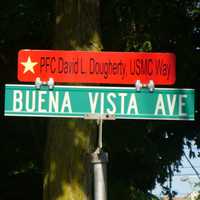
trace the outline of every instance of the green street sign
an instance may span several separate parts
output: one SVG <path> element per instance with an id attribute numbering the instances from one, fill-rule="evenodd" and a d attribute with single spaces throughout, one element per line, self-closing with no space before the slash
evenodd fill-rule
<path id="1" fill-rule="evenodd" d="M 5 116 L 20 116 L 43 117 L 68 117 L 83 118 L 88 114 L 114 114 L 116 119 L 148 119 L 171 120 L 194 120 L 194 90 L 192 89 L 156 88 L 154 92 L 151 92 L 147 89 L 143 89 L 138 93 L 135 88 L 127 87 L 97 87 L 89 86 L 91 87 L 83 86 L 56 86 L 51 90 L 46 86 L 42 86 L 41 89 L 36 89 L 34 85 L 21 85 L 7 84 L 5 87 Z"/>

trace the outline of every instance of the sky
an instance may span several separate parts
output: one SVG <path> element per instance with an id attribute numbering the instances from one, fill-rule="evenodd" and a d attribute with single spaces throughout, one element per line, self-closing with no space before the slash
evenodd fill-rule
<path id="1" fill-rule="evenodd" d="M 185 157 L 184 155 L 182 158 L 182 165 L 184 165 L 180 167 L 180 172 L 176 173 L 175 174 L 172 179 L 172 190 L 176 191 L 178 193 L 177 196 L 185 196 L 191 192 L 200 190 L 200 186 L 198 187 L 197 185 L 195 188 L 195 184 L 200 182 L 200 181 L 195 172 L 192 168 L 190 164 Z M 191 158 L 190 161 L 195 168 L 198 172 L 200 175 L 200 158 L 198 157 L 194 158 Z M 152 191 L 152 193 L 159 197 L 163 196 L 161 191 L 161 187 L 157 184 L 156 188 Z M 186 146 L 185 149 L 185 153 L 188 158 L 189 152 Z M 192 147 L 195 152 L 197 152 L 197 148 L 194 146 Z"/>

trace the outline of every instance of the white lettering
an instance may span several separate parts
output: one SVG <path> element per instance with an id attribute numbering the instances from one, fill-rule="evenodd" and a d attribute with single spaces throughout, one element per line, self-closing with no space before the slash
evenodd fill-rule
<path id="1" fill-rule="evenodd" d="M 35 111 L 35 105 L 36 97 L 36 93 L 37 92 L 33 91 L 31 96 L 30 94 L 30 91 L 27 91 L 26 94 L 26 110 L 27 112 L 31 112 Z M 29 105 L 32 100 L 32 105 L 31 106 Z"/>
<path id="2" fill-rule="evenodd" d="M 107 96 L 108 101 L 112 108 L 112 109 L 107 108 L 107 110 L 106 110 L 108 114 L 114 114 L 116 111 L 116 106 L 114 102 L 113 102 L 116 97 L 116 94 L 114 93 L 109 93 Z"/>
<path id="3" fill-rule="evenodd" d="M 170 94 L 165 95 L 167 96 L 167 100 L 169 111 L 169 115 L 173 115 L 175 106 L 176 100 L 177 95 L 176 94 L 172 96 L 172 101 L 170 98 Z"/>
<path id="4" fill-rule="evenodd" d="M 186 104 L 185 101 L 185 100 L 187 97 L 187 95 L 180 95 L 179 98 L 179 115 L 184 116 L 186 116 L 188 114 L 184 112 L 184 108 Z"/>
<path id="5" fill-rule="evenodd" d="M 158 113 L 160 110 L 162 114 L 165 115 L 166 115 L 164 104 L 163 98 L 162 94 L 159 94 L 158 97 L 156 105 L 156 109 L 154 114 L 157 115 L 158 115 Z"/>
<path id="6" fill-rule="evenodd" d="M 104 93 L 101 93 L 101 99 L 100 104 L 101 102 L 100 107 L 100 113 L 103 114 L 104 114 Z"/>
<path id="7" fill-rule="evenodd" d="M 124 108 L 125 100 L 125 96 L 127 96 L 127 94 L 125 93 L 120 93 L 118 94 L 121 98 L 121 114 L 124 114 L 125 113 Z"/>
<path id="8" fill-rule="evenodd" d="M 71 103 L 70 100 L 69 93 L 67 92 L 65 92 L 62 106 L 61 111 L 61 112 L 65 112 L 65 108 L 68 108 L 68 112 L 71 113 L 72 113 Z"/>
<path id="9" fill-rule="evenodd" d="M 55 96 L 54 94 L 51 90 L 49 93 L 49 112 L 53 112 L 53 108 L 55 112 L 58 112 L 59 110 L 58 106 L 59 104 L 59 95 L 58 91 L 55 92 Z"/>
<path id="10" fill-rule="evenodd" d="M 130 98 L 128 109 L 127 114 L 131 114 L 132 109 L 133 109 L 135 114 L 137 115 L 138 113 L 137 102 L 136 101 L 135 94 L 132 94 Z"/>
<path id="11" fill-rule="evenodd" d="M 44 94 L 45 96 L 47 93 L 47 91 L 39 91 L 38 94 L 38 112 L 47 112 L 47 110 L 45 109 L 43 109 L 43 106 L 45 102 Z"/>
<path id="12" fill-rule="evenodd" d="M 14 112 L 18 112 L 22 111 L 22 91 L 18 90 L 14 90 L 13 95 L 13 110 Z"/>
<path id="13" fill-rule="evenodd" d="M 95 113 L 97 104 L 97 100 L 98 100 L 99 93 L 95 93 L 94 99 L 91 92 L 89 92 L 89 100 L 91 109 L 91 113 Z"/>

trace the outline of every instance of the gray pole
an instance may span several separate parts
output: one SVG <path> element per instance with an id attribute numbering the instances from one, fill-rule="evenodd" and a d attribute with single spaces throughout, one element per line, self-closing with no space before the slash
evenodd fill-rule
<path id="1" fill-rule="evenodd" d="M 98 121 L 97 119 L 97 123 L 99 127 L 98 134 L 98 148 L 101 150 L 103 146 L 102 138 L 103 136 L 102 137 L 103 131 L 103 120 L 101 117 Z"/>
<path id="2" fill-rule="evenodd" d="M 108 153 L 102 151 L 102 136 L 103 124 L 103 120 L 101 116 L 97 121 L 99 127 L 98 134 L 98 146 L 96 150 L 92 155 L 92 161 L 91 161 L 93 165 L 94 187 L 94 200 L 107 200 L 107 169 L 108 157 Z"/>
<path id="3" fill-rule="evenodd" d="M 97 120 L 98 128 L 98 142 L 97 147 L 94 153 L 91 154 L 91 161 L 93 169 L 94 185 L 94 200 L 107 200 L 107 168 L 108 158 L 108 154 L 107 152 L 103 152 L 102 145 L 103 147 L 102 140 L 103 124 L 103 120 L 115 120 L 115 116 L 114 115 L 104 114 L 93 114 L 87 113 L 84 118 L 87 119 L 95 119 Z"/>
<path id="4" fill-rule="evenodd" d="M 102 151 L 98 149 L 93 153 L 92 154 L 92 161 L 91 161 L 93 165 L 93 169 L 94 175 L 93 173 L 94 179 L 94 200 L 107 200 L 107 169 L 108 157 L 108 153 Z"/>

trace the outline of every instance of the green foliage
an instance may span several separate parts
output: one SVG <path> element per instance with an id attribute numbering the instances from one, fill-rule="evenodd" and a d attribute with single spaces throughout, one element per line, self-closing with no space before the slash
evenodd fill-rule
<path id="1" fill-rule="evenodd" d="M 23 0 L 11 1 L 7 1 L 3 1 L 1 5 L 0 12 L 1 29 L 0 34 L 0 49 L 5 48 L 14 48 L 18 49 L 23 48 L 27 48 L 48 45 L 46 44 L 50 44 L 50 37 L 52 33 L 52 26 L 51 28 L 53 13 L 52 14 L 53 4 L 53 0 L 47 0 L 43 2 L 38 0 L 34 1 Z"/>
<path id="2" fill-rule="evenodd" d="M 199 66 L 200 62 L 200 56 L 194 48 L 198 41 L 194 41 L 193 31 L 194 25 L 194 13 L 192 13 L 196 6 L 198 1 L 181 1 L 171 0 L 163 2 L 154 0 L 149 1 L 133 0 L 135 1 L 125 0 L 114 0 L 105 2 L 102 7 L 103 18 L 102 27 L 103 33 L 102 37 L 105 50 L 120 51 L 143 51 L 172 52 L 176 54 L 177 60 L 177 80 L 174 87 L 188 87 L 197 88 L 200 83 L 200 70 Z M 155 180 L 161 184 L 165 182 L 170 173 L 173 175 L 173 171 L 177 171 L 180 164 L 184 144 L 190 145 L 190 141 L 194 140 L 196 145 L 200 146 L 199 122 L 173 122 L 139 121 L 127 122 L 122 121 L 107 125 L 107 130 L 105 134 L 108 151 L 112 156 L 110 163 L 110 172 L 113 182 L 116 182 L 118 178 L 121 181 L 127 182 L 129 188 L 133 181 L 135 186 L 143 191 L 154 188 Z M 173 169 L 171 173 L 167 168 L 172 165 Z M 191 148 L 190 156 L 195 156 Z M 172 191 L 167 188 L 169 196 Z M 196 119 L 199 120 L 199 113 Z M 197 108 L 199 112 L 199 102 Z M 114 199 L 118 199 L 117 194 Z M 110 130 L 113 130 L 111 134 Z"/>
<path id="3" fill-rule="evenodd" d="M 132 185 L 129 186 L 125 183 L 120 180 L 121 181 L 117 181 L 111 185 L 112 190 L 109 192 L 109 196 L 108 199 L 125 199 L 125 198 L 129 200 L 158 200 L 158 198 L 150 193 L 147 192 L 145 193 L 142 191 L 136 188 Z"/>

